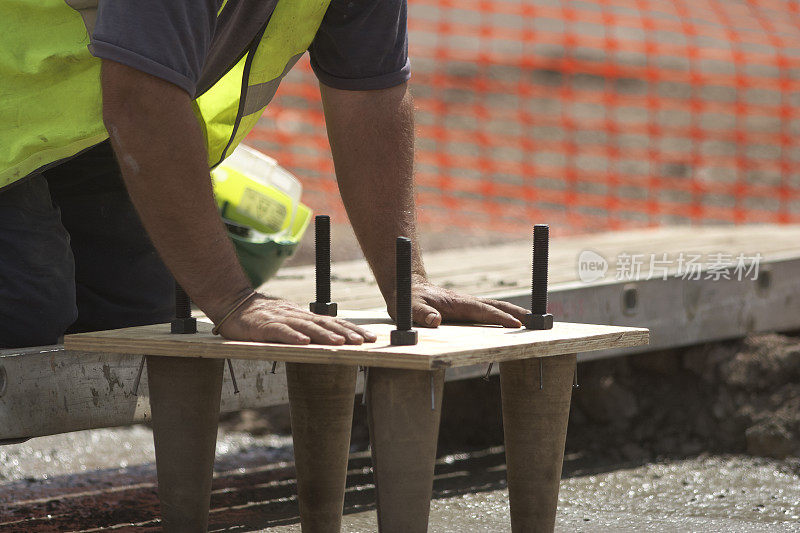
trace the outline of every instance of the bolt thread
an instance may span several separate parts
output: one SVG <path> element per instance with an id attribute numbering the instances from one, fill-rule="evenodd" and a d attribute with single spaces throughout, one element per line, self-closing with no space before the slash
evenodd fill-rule
<path id="1" fill-rule="evenodd" d="M 315 252 L 316 260 L 315 264 L 316 276 L 316 302 L 327 303 L 331 301 L 330 238 L 330 217 L 326 215 L 319 215 L 315 217 Z"/>
<path id="2" fill-rule="evenodd" d="M 410 239 L 403 237 L 398 237 L 396 241 L 396 324 L 398 330 L 412 330 L 412 316 L 411 295 L 412 243 Z"/>
<path id="3" fill-rule="evenodd" d="M 182 287 L 176 282 L 175 285 L 175 307 L 176 311 L 175 314 L 176 318 L 191 318 L 191 301 L 188 295 Z"/>
<path id="4" fill-rule="evenodd" d="M 534 226 L 533 237 L 532 291 L 531 308 L 531 313 L 539 315 L 547 313 L 547 307 L 548 295 L 547 291 L 548 277 L 549 233 L 549 226 L 545 224 L 538 224 Z"/>

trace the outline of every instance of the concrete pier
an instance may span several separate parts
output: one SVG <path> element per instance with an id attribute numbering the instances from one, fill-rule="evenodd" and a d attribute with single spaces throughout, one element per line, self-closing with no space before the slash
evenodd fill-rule
<path id="1" fill-rule="evenodd" d="M 161 508 L 163 531 L 171 533 L 195 533 L 207 530 L 213 466 L 214 462 L 224 360 L 147 356 L 147 367 L 158 482 L 158 492 Z"/>
<path id="2" fill-rule="evenodd" d="M 516 533 L 553 532 L 555 521 L 576 358 L 575 354 L 500 362 L 500 372 L 505 448 L 512 531 Z"/>
<path id="3" fill-rule="evenodd" d="M 379 532 L 384 533 L 423 533 L 427 531 L 434 472 L 444 378 L 444 370 L 420 371 L 371 367 L 367 384 L 367 403 L 372 451 L 373 472 L 376 486 Z"/>
<path id="4" fill-rule="evenodd" d="M 343 508 L 357 371 L 357 366 L 295 363 L 286 363 L 286 370 L 295 461 L 297 473 L 298 495 L 302 528 L 306 533 L 336 533 L 340 531 Z"/>

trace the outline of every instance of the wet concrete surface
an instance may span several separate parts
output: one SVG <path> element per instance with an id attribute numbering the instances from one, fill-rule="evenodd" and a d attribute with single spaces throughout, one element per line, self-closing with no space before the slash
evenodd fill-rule
<path id="1" fill-rule="evenodd" d="M 642 463 L 622 463 L 593 467 L 578 455 L 566 457 L 561 489 L 557 531 L 800 531 L 800 461 L 794 459 L 776 460 L 737 455 L 702 456 Z M 89 531 L 116 530 L 159 531 L 151 432 L 144 425 L 33 439 L 25 443 L 0 447 L 0 531 Z M 299 531 L 290 437 L 269 435 L 254 437 L 251 433 L 220 431 L 212 499 L 211 531 Z M 508 507 L 502 446 L 439 456 L 429 530 L 438 532 L 509 531 Z M 367 451 L 353 452 L 349 467 L 344 532 L 376 531 L 373 488 Z"/>

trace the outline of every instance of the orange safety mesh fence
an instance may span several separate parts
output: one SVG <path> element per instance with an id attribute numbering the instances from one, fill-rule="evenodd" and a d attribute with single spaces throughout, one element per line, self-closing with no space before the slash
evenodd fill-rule
<path id="1" fill-rule="evenodd" d="M 412 88 L 417 107 L 417 179 L 421 223 L 512 233 L 526 232 L 532 222 L 550 222 L 560 234 L 675 223 L 800 223 L 800 3 L 792 0 L 410 0 L 409 17 Z M 276 158 L 303 181 L 305 202 L 317 211 L 344 217 L 335 182 L 316 81 L 306 59 L 286 80 L 248 141 Z"/>

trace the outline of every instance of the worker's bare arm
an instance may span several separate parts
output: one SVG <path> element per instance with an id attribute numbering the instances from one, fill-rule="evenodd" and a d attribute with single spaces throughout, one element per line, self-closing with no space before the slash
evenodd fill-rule
<path id="1" fill-rule="evenodd" d="M 241 267 L 216 210 L 209 175 L 204 139 L 192 109 L 189 95 L 175 85 L 115 62 L 104 60 L 102 69 L 103 115 L 130 196 L 150 237 L 163 260 L 198 306 L 214 321 L 218 321 L 240 300 L 253 290 Z M 227 338 L 304 344 L 311 341 L 328 344 L 361 343 L 365 339 L 374 341 L 374 336 L 343 321 L 314 315 L 285 301 L 260 296 L 251 299 L 222 325 L 221 332 Z"/>
<path id="2" fill-rule="evenodd" d="M 406 83 L 386 90 L 364 91 L 344 91 L 320 85 L 328 132 L 342 198 L 357 237 L 392 314 L 394 295 L 394 255 L 395 237 L 402 235 L 412 238 L 415 243 L 412 312 L 415 323 L 437 327 L 443 320 L 465 320 L 519 327 L 526 310 L 512 304 L 467 296 L 428 283 L 420 255 L 416 236 L 413 168 L 414 164 L 414 126 L 413 103 Z"/>

